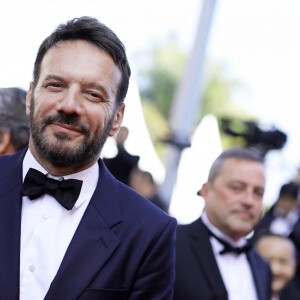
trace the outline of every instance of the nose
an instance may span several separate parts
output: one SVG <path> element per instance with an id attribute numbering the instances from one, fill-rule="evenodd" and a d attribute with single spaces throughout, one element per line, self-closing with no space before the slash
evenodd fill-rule
<path id="1" fill-rule="evenodd" d="M 271 270 L 273 275 L 279 275 L 281 272 L 281 266 L 279 262 L 277 261 L 273 261 L 273 259 L 270 263 Z"/>
<path id="2" fill-rule="evenodd" d="M 243 198 L 243 204 L 248 206 L 252 206 L 253 202 L 254 202 L 254 198 L 255 196 L 253 191 L 249 189 L 250 190 L 246 190 Z"/>
<path id="3" fill-rule="evenodd" d="M 82 112 L 82 101 L 79 87 L 75 86 L 70 86 L 65 92 L 61 99 L 58 103 L 57 110 L 63 112 L 67 114 L 75 114 L 80 115 Z"/>

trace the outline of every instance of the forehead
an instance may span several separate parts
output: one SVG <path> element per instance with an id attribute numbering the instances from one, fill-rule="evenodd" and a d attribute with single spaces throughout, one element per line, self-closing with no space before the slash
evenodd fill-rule
<path id="1" fill-rule="evenodd" d="M 54 73 L 64 77 L 71 77 L 70 79 L 79 81 L 98 80 L 105 82 L 106 81 L 114 84 L 118 86 L 121 80 L 121 73 L 118 67 L 113 60 L 113 58 L 106 52 L 90 42 L 82 40 L 70 40 L 65 41 L 60 41 L 57 43 L 47 51 L 42 61 L 41 65 L 40 78 L 50 73 Z"/>
<path id="2" fill-rule="evenodd" d="M 237 181 L 243 182 L 259 186 L 264 188 L 265 183 L 265 179 L 264 168 L 263 164 L 260 162 L 245 159 L 235 158 L 226 158 L 220 168 L 219 174 L 216 178 L 216 180 Z"/>
<path id="3" fill-rule="evenodd" d="M 258 248 L 266 255 L 278 255 L 292 256 L 294 255 L 292 243 L 288 240 L 284 238 L 279 237 L 267 236 L 268 237 L 264 237 L 259 241 Z"/>

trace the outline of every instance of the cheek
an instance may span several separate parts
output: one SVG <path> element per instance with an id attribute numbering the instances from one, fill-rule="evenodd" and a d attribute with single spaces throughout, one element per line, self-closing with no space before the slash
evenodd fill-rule
<path id="1" fill-rule="evenodd" d="M 256 220 L 257 218 L 257 222 L 261 217 L 262 209 L 262 201 L 258 201 L 254 203 L 253 208 L 254 216 Z"/>
<path id="2" fill-rule="evenodd" d="M 287 266 L 284 268 L 283 269 L 282 273 L 284 274 L 287 281 L 291 279 L 293 277 L 294 273 L 293 267 L 289 266 Z"/>
<path id="3" fill-rule="evenodd" d="M 88 119 L 91 120 L 90 123 L 93 127 L 95 127 L 103 129 L 112 117 L 113 115 L 113 111 L 110 107 L 106 106 L 101 106 L 96 108 L 94 107 L 90 107 L 86 110 L 88 115 Z"/>
<path id="4" fill-rule="evenodd" d="M 233 207 L 238 203 L 238 197 L 230 192 L 231 191 L 226 190 L 222 190 L 218 192 L 218 198 L 221 200 L 219 201 L 221 208 L 222 206 L 224 210 L 229 210 Z"/>
<path id="5" fill-rule="evenodd" d="M 55 104 L 54 102 L 47 99 L 48 100 L 45 100 L 40 97 L 38 97 L 31 101 L 31 111 L 33 108 L 34 115 L 39 118 L 42 118 L 46 116 L 47 115 L 51 114 L 52 111 L 55 106 Z"/>

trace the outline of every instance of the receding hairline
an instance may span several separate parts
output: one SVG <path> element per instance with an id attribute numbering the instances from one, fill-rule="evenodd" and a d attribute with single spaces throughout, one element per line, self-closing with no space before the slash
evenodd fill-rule
<path id="1" fill-rule="evenodd" d="M 257 152 L 251 149 L 245 148 L 234 147 L 226 150 L 220 154 L 217 158 L 213 163 L 209 171 L 208 180 L 208 182 L 212 184 L 219 175 L 220 174 L 225 161 L 229 159 L 243 160 L 245 161 L 261 163 L 259 164 L 263 165 L 264 163 L 264 158 Z"/>

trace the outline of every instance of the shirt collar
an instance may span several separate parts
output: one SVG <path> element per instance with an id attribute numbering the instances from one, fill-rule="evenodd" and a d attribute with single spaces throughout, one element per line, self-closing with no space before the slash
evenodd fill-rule
<path id="1" fill-rule="evenodd" d="M 79 207 L 82 203 L 91 198 L 96 188 L 98 182 L 100 169 L 97 162 L 87 169 L 76 173 L 67 175 L 62 177 L 57 177 L 53 176 L 46 171 L 38 162 L 34 157 L 29 148 L 25 155 L 23 162 L 23 182 L 29 168 L 33 168 L 41 172 L 49 177 L 54 178 L 59 180 L 66 179 L 75 179 L 82 180 L 83 182 L 79 197 L 74 206 L 75 208 Z"/>

